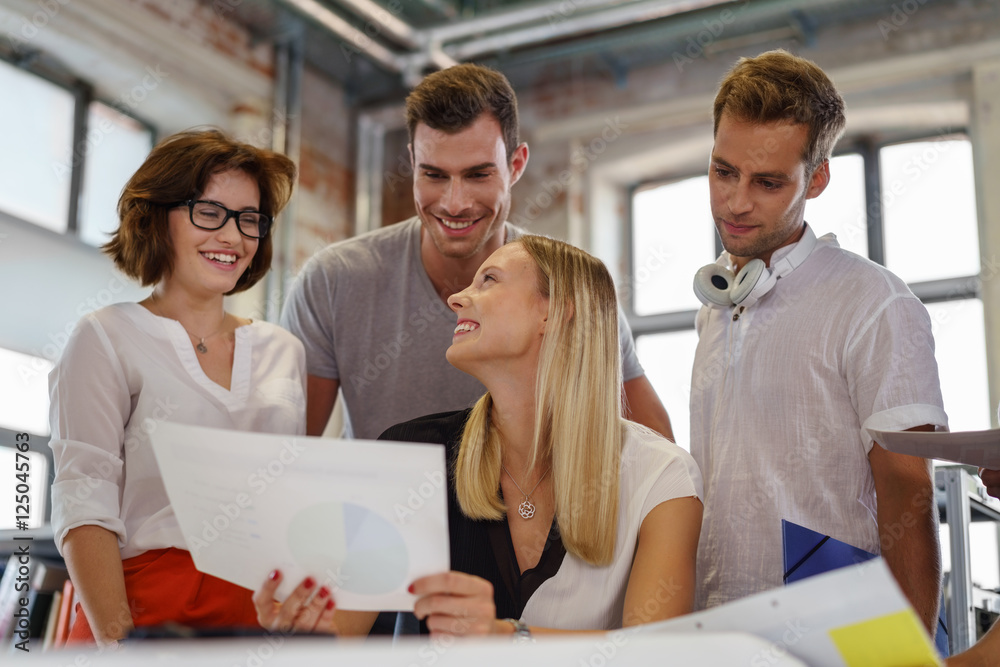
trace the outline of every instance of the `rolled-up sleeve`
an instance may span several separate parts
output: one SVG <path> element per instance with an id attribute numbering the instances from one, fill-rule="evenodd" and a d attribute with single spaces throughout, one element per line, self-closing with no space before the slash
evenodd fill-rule
<path id="1" fill-rule="evenodd" d="M 930 319 L 925 307 L 913 295 L 905 294 L 892 297 L 874 314 L 849 345 L 846 355 L 848 388 L 861 425 L 861 437 L 866 453 L 870 451 L 873 441 L 867 429 L 904 430 L 927 424 L 934 425 L 937 430 L 947 430 L 948 424 L 941 394 Z"/>
<path id="2" fill-rule="evenodd" d="M 97 525 L 117 534 L 121 546 L 127 538 L 120 511 L 123 474 L 123 451 L 124 433 L 131 411 L 131 398 L 123 369 L 107 335 L 94 317 L 86 316 L 79 322 L 49 378 L 51 404 L 50 411 L 51 441 L 55 465 L 55 478 L 52 490 L 52 523 L 56 545 L 62 553 L 63 542 L 68 531 L 81 525 Z"/>

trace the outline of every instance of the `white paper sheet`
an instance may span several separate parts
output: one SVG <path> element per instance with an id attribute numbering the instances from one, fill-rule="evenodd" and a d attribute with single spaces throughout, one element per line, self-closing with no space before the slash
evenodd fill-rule
<path id="1" fill-rule="evenodd" d="M 272 435 L 161 423 L 150 435 L 165 487 L 198 570 L 256 591 L 272 569 L 279 569 L 284 577 L 277 594 L 282 600 L 308 575 L 333 589 L 337 607 L 347 610 L 412 610 L 415 598 L 405 590 L 418 577 L 450 570 L 444 446 Z"/>
<path id="2" fill-rule="evenodd" d="M 891 431 L 867 429 L 874 440 L 890 451 L 934 459 L 939 459 L 994 469 L 1000 469 L 1000 428 L 980 431 L 952 432 Z"/>
<path id="3" fill-rule="evenodd" d="M 915 615 L 882 559 L 876 558 L 854 566 L 849 566 L 707 610 L 658 623 L 640 626 L 640 633 L 746 632 L 771 642 L 770 651 L 749 664 L 768 664 L 769 656 L 788 653 L 815 667 L 843 667 L 847 664 L 830 633 L 836 630 L 899 613 L 914 614 L 913 620 L 919 625 Z M 936 655 L 930 638 L 924 630 L 920 636 L 929 654 Z"/>

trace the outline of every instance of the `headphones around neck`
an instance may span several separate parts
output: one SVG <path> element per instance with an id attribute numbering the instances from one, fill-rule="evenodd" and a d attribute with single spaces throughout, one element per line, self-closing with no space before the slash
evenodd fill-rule
<path id="1" fill-rule="evenodd" d="M 770 270 L 761 259 L 752 259 L 736 274 L 727 266 L 716 263 L 707 265 L 698 270 L 694 279 L 694 292 L 701 302 L 707 306 L 715 308 L 725 308 L 738 305 L 746 307 L 750 307 L 773 288 L 779 279 L 787 275 L 804 262 L 816 245 L 816 235 L 807 224 L 803 236 L 788 254 L 780 260 Z"/>

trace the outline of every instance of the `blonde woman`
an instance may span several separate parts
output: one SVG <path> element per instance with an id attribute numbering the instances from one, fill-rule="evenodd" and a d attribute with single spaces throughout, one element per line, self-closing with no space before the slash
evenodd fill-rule
<path id="1" fill-rule="evenodd" d="M 410 590 L 418 596 L 414 612 L 431 635 L 525 634 L 577 630 L 599 631 L 664 619 L 692 611 L 695 586 L 695 561 L 702 514 L 700 473 L 689 454 L 646 428 L 622 419 L 615 286 L 602 262 L 565 243 L 537 236 L 523 236 L 496 251 L 480 268 L 472 285 L 447 301 L 458 317 L 448 362 L 479 379 L 489 391 L 469 410 L 423 417 L 388 429 L 383 439 L 445 443 L 452 472 L 449 501 L 452 571 L 414 580 Z M 276 570 L 255 597 L 260 622 L 266 628 L 364 633 L 375 615 L 336 611 L 332 602 L 315 594 L 315 582 L 307 580 L 281 605 L 272 598 L 281 576 Z"/>

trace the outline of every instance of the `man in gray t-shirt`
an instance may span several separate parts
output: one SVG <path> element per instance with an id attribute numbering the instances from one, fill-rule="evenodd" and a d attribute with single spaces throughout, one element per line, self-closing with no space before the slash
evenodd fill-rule
<path id="1" fill-rule="evenodd" d="M 309 261 L 291 291 L 281 323 L 301 339 L 306 348 L 308 379 L 307 433 L 320 434 L 324 430 L 340 389 L 345 398 L 348 437 L 373 439 L 394 424 L 427 414 L 467 408 L 486 391 L 478 381 L 452 367 L 445 358 L 457 321 L 444 299 L 468 286 L 484 259 L 519 232 L 505 221 L 510 209 L 510 190 L 522 174 L 528 159 L 528 146 L 518 140 L 516 98 L 506 79 L 494 70 L 474 65 L 460 65 L 428 76 L 407 97 L 407 116 L 414 173 L 414 196 L 418 217 L 326 247 Z M 621 318 L 624 390 L 631 418 L 672 438 L 668 416 L 637 361 L 627 323 Z"/>
<path id="2" fill-rule="evenodd" d="M 306 345 L 309 378 L 334 378 L 343 393 L 347 409 L 345 429 L 348 437 L 376 439 L 387 427 L 419 416 L 468 407 L 486 391 L 476 379 L 454 368 L 444 358 L 452 339 L 457 317 L 438 295 L 421 262 L 421 222 L 415 218 L 332 245 L 315 255 L 304 269 L 285 309 L 284 323 Z M 620 325 L 624 378 L 629 381 L 643 376 L 627 324 L 622 318 Z M 521 231 L 509 224 L 505 225 L 507 242 L 515 238 Z"/>

